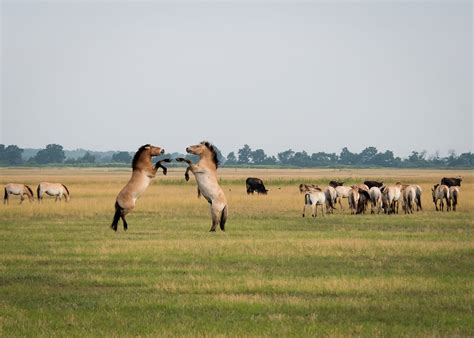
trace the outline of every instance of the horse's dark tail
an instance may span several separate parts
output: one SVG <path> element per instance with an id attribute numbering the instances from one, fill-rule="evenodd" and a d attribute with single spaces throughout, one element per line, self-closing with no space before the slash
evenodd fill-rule
<path id="1" fill-rule="evenodd" d="M 115 204 L 115 212 L 112 224 L 111 223 L 111 228 L 115 231 L 117 231 L 118 225 L 119 219 L 120 221 L 121 213 L 121 209 L 117 201 Z"/>
<path id="2" fill-rule="evenodd" d="M 8 200 L 8 194 L 6 186 L 4 189 L 4 205 Z"/>
<path id="3" fill-rule="evenodd" d="M 222 211 L 221 214 L 220 225 L 220 229 L 223 231 L 225 231 L 225 225 L 227 218 L 227 209 L 228 211 L 227 204 Z"/>
<path id="4" fill-rule="evenodd" d="M 31 195 L 31 196 L 34 200 L 34 194 L 31 188 L 27 185 L 25 185 L 25 186 Z"/>
<path id="5" fill-rule="evenodd" d="M 39 202 L 40 199 L 40 185 L 38 185 L 37 190 L 37 198 Z"/>
<path id="6" fill-rule="evenodd" d="M 421 195 L 419 191 L 417 189 L 416 194 L 416 203 L 420 211 L 421 209 L 422 211 L 421 196 Z"/>
<path id="7" fill-rule="evenodd" d="M 310 194 L 306 193 L 305 196 L 305 205 L 311 205 L 311 203 Z"/>

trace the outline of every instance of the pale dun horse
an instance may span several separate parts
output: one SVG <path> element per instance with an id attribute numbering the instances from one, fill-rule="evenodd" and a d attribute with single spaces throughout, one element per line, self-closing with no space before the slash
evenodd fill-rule
<path id="1" fill-rule="evenodd" d="M 128 225 L 125 216 L 134 209 L 136 201 L 147 188 L 151 181 L 151 179 L 155 177 L 158 169 L 162 168 L 164 176 L 167 174 L 167 168 L 160 163 L 165 162 L 170 162 L 170 159 L 165 159 L 158 161 L 154 166 L 152 163 L 152 157 L 164 154 L 164 149 L 147 144 L 142 146 L 141 146 L 135 154 L 132 163 L 132 176 L 128 182 L 119 193 L 116 199 L 115 208 L 115 213 L 111 227 L 115 232 L 117 229 L 119 220 L 122 219 L 124 230 L 128 230 Z"/>
<path id="2" fill-rule="evenodd" d="M 185 172 L 185 178 L 187 182 L 189 179 L 189 170 L 194 174 L 198 187 L 198 197 L 201 193 L 209 203 L 211 212 L 212 224 L 210 229 L 211 233 L 215 231 L 218 224 L 221 230 L 225 232 L 225 224 L 227 219 L 228 209 L 227 201 L 223 191 L 218 182 L 217 170 L 219 162 L 216 150 L 213 145 L 206 141 L 204 141 L 199 144 L 190 146 L 185 149 L 187 153 L 199 156 L 199 161 L 194 165 L 191 160 L 183 158 L 176 158 L 176 161 L 181 162 L 186 162 L 188 165 Z"/>
<path id="3" fill-rule="evenodd" d="M 20 197 L 20 205 L 25 199 L 24 195 L 26 195 L 30 202 L 34 200 L 34 195 L 32 190 L 28 185 L 22 184 L 10 183 L 5 186 L 4 191 L 4 204 L 8 204 L 10 195 L 19 195 Z"/>
<path id="4" fill-rule="evenodd" d="M 448 212 L 450 208 L 450 194 L 449 187 L 446 185 L 441 185 L 437 184 L 433 186 L 432 191 L 433 202 L 435 206 L 436 211 L 443 211 L 444 207 L 444 199 L 446 202 L 446 208 Z M 440 207 L 438 210 L 438 201 L 439 200 Z"/>
<path id="5" fill-rule="evenodd" d="M 68 189 L 64 184 L 58 183 L 41 182 L 38 186 L 37 189 L 37 198 L 39 203 L 42 202 L 43 198 L 45 194 L 49 196 L 55 197 L 55 202 L 59 201 L 61 202 L 63 195 L 67 203 L 70 199 L 70 193 Z"/>

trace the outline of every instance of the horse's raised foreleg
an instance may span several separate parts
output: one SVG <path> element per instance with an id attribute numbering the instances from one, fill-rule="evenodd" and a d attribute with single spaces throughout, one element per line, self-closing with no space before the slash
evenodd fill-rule
<path id="1" fill-rule="evenodd" d="M 167 175 L 167 167 L 163 166 L 162 164 L 163 162 L 167 162 L 167 163 L 171 162 L 171 159 L 165 159 L 158 161 L 155 165 L 153 170 L 155 175 L 157 171 L 159 168 L 162 168 L 163 172 L 163 175 Z"/>
<path id="2" fill-rule="evenodd" d="M 183 158 L 176 158 L 176 161 L 181 162 L 186 162 L 188 165 L 185 172 L 185 180 L 188 181 L 189 181 L 189 171 L 193 171 L 193 164 L 191 160 Z"/>

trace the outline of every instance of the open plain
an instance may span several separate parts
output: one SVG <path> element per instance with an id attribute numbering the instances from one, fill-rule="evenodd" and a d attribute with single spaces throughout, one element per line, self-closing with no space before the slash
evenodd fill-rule
<path id="1" fill-rule="evenodd" d="M 117 234 L 110 229 L 116 195 L 129 178 L 130 169 L 0 169 L 0 185 L 12 182 L 27 183 L 35 190 L 40 181 L 61 182 L 69 187 L 72 201 L 57 203 L 47 197 L 42 204 L 11 198 L 10 205 L 0 205 L 0 336 L 304 336 L 308 335 L 433 336 L 474 336 L 474 274 L 474 177 L 472 171 L 372 169 L 219 169 L 220 179 L 229 203 L 229 217 L 225 232 L 209 233 L 210 221 L 207 201 L 197 198 L 194 178 L 185 183 L 182 168 L 172 168 L 166 177 L 160 174 L 137 203 L 137 208 L 128 216 L 129 230 L 124 232 L 120 222 Z M 326 184 L 331 179 L 342 179 L 347 185 L 368 179 L 420 184 L 423 189 L 423 211 L 410 215 L 351 215 L 344 199 L 345 211 L 338 210 L 332 215 L 302 218 L 303 197 L 298 190 L 298 183 Z M 460 200 L 457 212 L 435 212 L 430 189 L 442 176 L 463 176 Z M 247 196 L 244 181 L 249 176 L 262 178 L 270 191 L 267 196 Z"/>

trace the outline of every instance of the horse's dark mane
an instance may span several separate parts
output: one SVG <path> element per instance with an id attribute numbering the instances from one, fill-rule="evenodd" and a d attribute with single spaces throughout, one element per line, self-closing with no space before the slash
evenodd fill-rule
<path id="1" fill-rule="evenodd" d="M 142 152 L 146 150 L 146 149 L 144 148 L 152 146 L 150 144 L 146 144 L 142 146 L 137 150 L 137 151 L 134 156 L 132 162 L 132 168 L 135 168 L 136 165 L 142 153 Z"/>
<path id="2" fill-rule="evenodd" d="M 202 141 L 201 144 L 206 146 L 212 153 L 212 159 L 217 169 L 220 163 L 219 161 L 217 152 L 215 147 L 210 142 L 206 141 Z"/>
<path id="3" fill-rule="evenodd" d="M 67 191 L 68 197 L 70 194 L 68 188 L 63 184 L 61 184 L 65 189 Z"/>
<path id="4" fill-rule="evenodd" d="M 25 185 L 25 186 L 31 194 L 33 197 L 34 195 L 34 194 L 31 188 L 27 185 Z"/>

